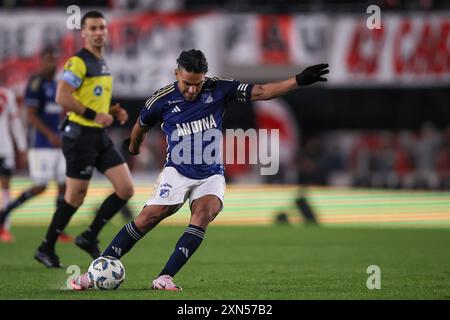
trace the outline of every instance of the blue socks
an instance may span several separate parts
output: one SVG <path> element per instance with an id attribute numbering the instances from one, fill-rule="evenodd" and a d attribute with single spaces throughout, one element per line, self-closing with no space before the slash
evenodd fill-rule
<path id="1" fill-rule="evenodd" d="M 205 231 L 203 228 L 190 224 L 178 241 L 176 245 L 175 249 L 164 268 L 159 275 L 169 275 L 173 277 L 179 271 L 198 248 L 205 236 Z M 131 250 L 131 249 L 144 235 L 137 228 L 133 221 L 123 227 L 102 254 L 102 256 L 111 256 L 119 259 L 124 255 Z"/>
<path id="2" fill-rule="evenodd" d="M 177 243 L 174 251 L 163 270 L 161 272 L 159 276 L 164 275 L 169 275 L 174 277 L 177 272 L 182 268 L 187 261 L 193 254 L 197 250 L 205 236 L 205 231 L 203 228 L 190 224 L 185 231 Z"/>
<path id="3" fill-rule="evenodd" d="M 131 249 L 144 235 L 140 232 L 136 226 L 133 221 L 124 226 L 119 232 L 102 254 L 102 256 L 111 256 L 119 259 Z"/>

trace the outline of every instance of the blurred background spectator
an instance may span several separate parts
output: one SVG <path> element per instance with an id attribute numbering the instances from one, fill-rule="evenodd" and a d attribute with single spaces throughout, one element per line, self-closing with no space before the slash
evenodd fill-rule
<path id="1" fill-rule="evenodd" d="M 445 0 L 333 0 L 92 0 L 88 1 L 48 0 L 2 0 L 0 3 L 2 7 L 18 8 L 29 7 L 66 7 L 72 5 L 76 5 L 86 7 L 90 7 L 118 9 L 141 9 L 157 11 L 184 10 L 217 10 L 270 12 L 274 13 L 298 11 L 357 11 L 364 7 L 371 5 L 377 5 L 386 10 L 406 10 L 441 9 L 446 9 L 450 8 L 449 2 Z"/>

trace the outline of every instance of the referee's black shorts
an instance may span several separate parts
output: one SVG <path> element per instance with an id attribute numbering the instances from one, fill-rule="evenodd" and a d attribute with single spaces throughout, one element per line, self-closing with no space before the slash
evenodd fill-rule
<path id="1" fill-rule="evenodd" d="M 103 174 L 108 169 L 126 162 L 124 158 L 114 145 L 112 141 L 107 134 L 105 129 L 88 127 L 69 122 L 63 129 L 62 149 L 66 160 L 66 176 L 71 178 L 89 180 L 92 176 L 94 167 Z"/>

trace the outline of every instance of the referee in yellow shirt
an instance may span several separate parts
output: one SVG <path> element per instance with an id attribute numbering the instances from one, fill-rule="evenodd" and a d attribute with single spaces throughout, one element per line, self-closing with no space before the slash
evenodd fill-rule
<path id="1" fill-rule="evenodd" d="M 96 258 L 101 254 L 97 238 L 100 231 L 107 222 L 123 207 L 134 192 L 130 171 L 122 155 L 114 146 L 105 129 L 113 123 L 114 118 L 123 124 L 128 120 L 128 113 L 118 104 L 110 107 L 112 92 L 112 76 L 103 57 L 104 48 L 107 36 L 107 26 L 103 14 L 97 11 L 90 11 L 83 16 L 81 22 L 81 34 L 84 40 L 84 47 L 67 61 L 64 67 L 64 71 L 57 87 L 56 101 L 68 111 L 68 120 L 63 127 L 63 151 L 66 161 L 66 191 L 64 195 L 64 200 L 56 210 L 44 240 L 35 253 L 35 259 L 46 266 L 52 268 L 62 267 L 58 257 L 55 252 L 55 244 L 59 235 L 68 224 L 72 216 L 83 203 L 94 168 L 104 174 L 112 184 L 114 188 L 114 193 L 104 200 L 93 221 L 86 231 L 79 235 L 75 240 L 76 245 L 90 254 L 92 258 Z"/>

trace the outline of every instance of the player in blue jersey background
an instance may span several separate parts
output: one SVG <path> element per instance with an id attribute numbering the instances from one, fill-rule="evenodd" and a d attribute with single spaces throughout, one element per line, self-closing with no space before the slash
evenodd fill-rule
<path id="1" fill-rule="evenodd" d="M 223 208 L 225 188 L 224 170 L 218 152 L 221 141 L 219 136 L 222 129 L 222 119 L 229 100 L 241 102 L 272 99 L 303 86 L 319 81 L 327 81 L 322 76 L 328 73 L 328 64 L 321 64 L 309 67 L 297 75 L 286 80 L 259 85 L 248 84 L 237 81 L 206 77 L 208 66 L 207 60 L 201 51 L 193 49 L 181 53 L 177 61 L 178 66 L 175 71 L 176 81 L 154 93 L 144 106 L 129 138 L 124 141 L 123 148 L 131 154 L 137 155 L 145 134 L 159 122 L 167 138 L 167 161 L 158 179 L 154 195 L 146 204 L 139 215 L 121 230 L 101 256 L 112 256 L 119 259 L 125 254 L 147 233 L 163 220 L 176 212 L 188 199 L 191 212 L 190 223 L 176 244 L 175 249 L 157 278 L 152 283 L 151 288 L 158 290 L 182 290 L 172 281 L 174 277 L 198 248 L 203 240 L 208 225 Z M 91 289 L 92 285 L 86 273 L 72 281 L 73 290 Z"/>
<path id="2" fill-rule="evenodd" d="M 46 190 L 48 183 L 54 178 L 58 185 L 58 195 L 56 201 L 57 207 L 62 200 L 65 188 L 65 163 L 61 149 L 61 139 L 58 127 L 63 115 L 63 109 L 55 102 L 56 86 L 55 75 L 57 68 L 58 56 L 56 50 L 49 47 L 42 50 L 40 56 L 40 60 L 41 66 L 39 72 L 31 76 L 27 84 L 24 101 L 27 112 L 28 128 L 28 143 L 29 147 L 28 154 L 28 161 L 29 171 L 33 184 L 30 188 L 22 192 L 17 199 L 11 201 L 3 211 L 0 211 L 0 226 L 4 226 L 9 217 L 10 212 L 28 200 L 42 193 Z M 71 237 L 63 233 L 57 239 L 64 242 L 72 241 Z M 10 242 L 15 239 L 11 235 Z"/>

